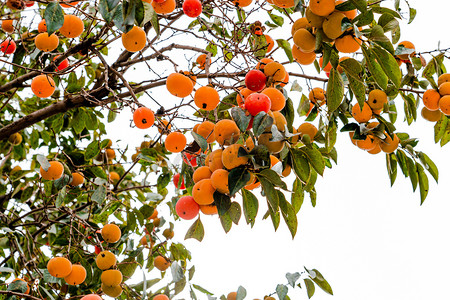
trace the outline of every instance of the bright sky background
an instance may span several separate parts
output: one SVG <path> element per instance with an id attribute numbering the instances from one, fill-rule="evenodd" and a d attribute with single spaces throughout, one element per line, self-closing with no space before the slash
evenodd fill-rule
<path id="1" fill-rule="evenodd" d="M 450 229 L 449 204 L 450 160 L 447 154 L 449 145 L 441 149 L 433 140 L 433 124 L 420 119 L 411 128 L 401 123 L 403 106 L 400 97 L 396 101 L 400 114 L 396 125 L 398 132 L 407 132 L 421 140 L 416 149 L 426 152 L 438 165 L 440 173 L 439 187 L 429 175 L 430 191 L 424 205 L 420 206 L 419 192 L 413 193 L 409 179 L 405 179 L 399 169 L 396 183 L 390 188 L 384 154 L 370 155 L 352 145 L 346 133 L 337 135 L 338 165 L 326 170 L 323 178 L 319 178 L 316 187 L 318 193 L 317 206 L 313 209 L 307 196 L 298 217 L 299 225 L 297 236 L 293 241 L 283 220 L 276 234 L 270 220 L 261 220 L 266 210 L 261 205 L 255 227 L 251 230 L 242 217 L 239 226 L 234 225 L 230 233 L 225 234 L 217 217 L 201 216 L 206 232 L 204 240 L 200 243 L 194 240 L 183 241 L 184 235 L 192 221 L 177 222 L 175 229 L 175 241 L 183 242 L 191 252 L 197 270 L 193 281 L 218 295 L 234 291 L 241 285 L 247 289 L 249 299 L 260 298 L 275 291 L 277 283 L 287 284 L 285 274 L 303 270 L 303 266 L 318 269 L 330 283 L 335 296 L 329 296 L 317 288 L 313 299 L 358 300 L 396 300 L 449 299 L 450 265 L 450 243 L 448 238 Z M 411 40 L 419 51 L 435 50 L 440 39 L 442 48 L 449 47 L 450 40 L 441 40 L 447 36 L 449 2 L 443 0 L 409 0 L 410 4 L 417 9 L 417 17 L 411 25 L 402 24 L 402 40 Z M 123 122 L 129 122 L 129 115 L 124 113 L 113 123 L 114 129 L 108 131 L 113 140 L 122 139 L 131 132 Z M 131 149 L 140 143 L 140 133 L 133 129 L 133 141 L 129 143 Z M 306 292 L 297 288 L 298 292 L 290 294 L 292 299 L 307 299 Z M 312 69 L 312 75 L 318 74 Z"/>

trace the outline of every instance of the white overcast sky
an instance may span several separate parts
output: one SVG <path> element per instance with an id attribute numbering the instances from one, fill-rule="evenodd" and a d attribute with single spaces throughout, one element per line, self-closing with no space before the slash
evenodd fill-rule
<path id="1" fill-rule="evenodd" d="M 436 185 L 429 175 L 430 191 L 425 203 L 421 207 L 419 192 L 413 193 L 409 179 L 405 179 L 399 169 L 396 183 L 391 189 L 387 174 L 384 155 L 370 155 L 352 145 L 346 133 L 337 137 L 338 165 L 326 170 L 323 178 L 319 178 L 316 187 L 318 194 L 317 206 L 313 209 L 307 196 L 298 217 L 299 225 L 297 236 L 292 240 L 285 224 L 281 221 L 279 230 L 275 233 L 270 220 L 261 220 L 265 210 L 260 209 L 255 227 L 251 230 L 242 218 L 239 226 L 233 226 L 230 233 L 225 234 L 217 217 L 202 216 L 206 234 L 202 243 L 190 239 L 184 243 L 192 253 L 196 271 L 193 282 L 199 284 L 218 295 L 236 290 L 240 284 L 245 287 L 249 295 L 246 299 L 260 298 L 275 291 L 277 283 L 286 283 L 285 273 L 300 271 L 305 267 L 319 269 L 333 288 L 334 296 L 329 296 L 317 288 L 313 299 L 360 300 L 396 300 L 449 299 L 450 265 L 450 217 L 449 188 L 450 178 L 448 150 L 450 145 L 441 148 L 433 142 L 433 124 L 421 119 L 410 127 L 400 123 L 404 116 L 400 113 L 397 129 L 421 140 L 416 149 L 424 151 L 437 163 L 440 173 L 440 186 Z M 439 40 L 442 48 L 449 46 L 448 31 L 448 13 L 450 6 L 447 0 L 409 0 L 410 4 L 417 9 L 417 17 L 411 25 L 402 24 L 402 40 L 411 40 L 419 51 L 436 50 Z M 126 114 L 121 114 L 113 124 L 114 130 L 109 130 L 110 138 L 123 140 L 130 130 L 121 126 L 131 118 Z M 184 235 L 192 221 L 183 221 L 176 224 L 175 241 L 183 241 Z M 131 149 L 140 143 L 140 132 L 133 129 L 133 141 L 129 142 Z M 298 291 L 291 294 L 291 299 L 307 299 L 306 291 Z M 401 112 L 403 108 L 402 100 L 397 98 L 398 108 Z"/>

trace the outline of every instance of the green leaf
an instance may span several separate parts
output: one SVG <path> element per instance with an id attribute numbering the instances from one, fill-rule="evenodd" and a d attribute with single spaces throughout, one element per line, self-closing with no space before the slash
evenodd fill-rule
<path id="1" fill-rule="evenodd" d="M 199 291 L 205 294 L 209 295 L 213 295 L 214 294 L 208 291 L 202 287 L 198 285 L 194 284 L 192 284 L 193 287 Z"/>
<path id="2" fill-rule="evenodd" d="M 313 278 L 311 278 L 323 291 L 331 295 L 333 295 L 333 292 L 331 287 L 329 284 L 318 270 L 314 269 L 311 271 L 315 272 L 316 276 Z"/>
<path id="3" fill-rule="evenodd" d="M 214 203 L 216 206 L 217 207 L 219 216 L 221 216 L 227 213 L 231 206 L 231 202 L 230 197 L 221 193 L 217 191 L 215 191 L 213 195 L 214 201 Z"/>
<path id="4" fill-rule="evenodd" d="M 278 284 L 276 288 L 276 292 L 279 299 L 281 300 L 285 300 L 288 292 L 288 288 L 287 286 L 282 284 Z"/>
<path id="5" fill-rule="evenodd" d="M 25 293 L 26 292 L 28 288 L 28 284 L 24 281 L 20 280 L 17 280 L 12 282 L 7 285 L 7 291 L 12 291 L 21 293 Z"/>
<path id="6" fill-rule="evenodd" d="M 68 84 L 66 90 L 66 92 L 71 93 L 75 93 L 80 92 L 85 85 L 85 80 L 84 76 L 80 75 L 82 76 L 78 79 L 74 71 L 69 74 L 68 80 Z"/>
<path id="7" fill-rule="evenodd" d="M 261 183 L 263 189 L 268 201 L 269 207 L 270 205 L 270 210 L 274 212 L 278 212 L 279 206 L 279 200 L 277 191 L 274 188 L 271 182 L 266 179 L 266 178 L 262 176 L 258 176 L 258 178 Z"/>
<path id="8" fill-rule="evenodd" d="M 310 166 L 303 152 L 298 149 L 291 148 L 291 151 L 293 166 L 294 171 L 297 176 L 302 182 L 306 184 L 310 176 Z"/>
<path id="9" fill-rule="evenodd" d="M 191 133 L 193 137 L 196 142 L 200 147 L 202 151 L 206 151 L 208 147 L 208 145 L 207 141 L 204 137 L 193 131 L 191 131 Z"/>
<path id="10" fill-rule="evenodd" d="M 161 35 L 160 34 L 160 29 L 159 22 L 157 14 L 154 10 L 153 6 L 151 4 L 144 2 L 145 15 L 144 16 L 144 21 L 143 23 L 145 24 L 150 21 L 151 24 L 155 31 L 157 36 Z"/>
<path id="11" fill-rule="evenodd" d="M 142 26 L 145 24 L 143 23 L 145 16 L 145 11 L 144 4 L 143 6 L 144 1 L 135 1 L 136 5 L 135 10 L 135 21 L 138 26 Z"/>
<path id="12" fill-rule="evenodd" d="M 58 2 L 51 2 L 49 3 L 48 3 L 46 8 L 44 12 L 44 18 L 46 23 L 47 31 L 48 35 L 50 35 L 62 27 L 64 22 L 64 13 L 62 9 L 62 8 Z"/>
<path id="13" fill-rule="evenodd" d="M 303 152 L 308 159 L 311 165 L 316 171 L 316 172 L 322 176 L 325 168 L 325 164 L 321 153 L 317 149 L 310 147 L 303 147 L 299 149 L 299 150 Z"/>
<path id="14" fill-rule="evenodd" d="M 97 156 L 100 152 L 99 142 L 95 140 L 89 144 L 86 149 L 84 156 L 86 160 L 89 160 Z"/>
<path id="15" fill-rule="evenodd" d="M 254 225 L 258 210 L 259 203 L 257 198 L 254 194 L 249 191 L 245 189 L 242 189 L 243 207 L 244 216 L 246 220 L 247 224 L 251 224 L 251 228 Z"/>
<path id="16" fill-rule="evenodd" d="M 402 75 L 400 68 L 394 56 L 383 48 L 374 43 L 374 47 L 371 48 L 372 52 L 376 59 L 380 64 L 384 72 L 397 88 L 400 88 L 401 81 Z"/>
<path id="17" fill-rule="evenodd" d="M 270 169 L 264 169 L 258 174 L 261 176 L 263 176 L 275 186 L 281 187 L 282 189 L 287 190 L 287 186 L 285 182 L 281 179 L 279 174 L 274 171 Z"/>
<path id="18" fill-rule="evenodd" d="M 363 12 L 367 11 L 367 1 L 365 0 L 349 0 L 350 2 L 354 4 L 354 5 L 359 11 Z"/>
<path id="19" fill-rule="evenodd" d="M 426 198 L 429 190 L 429 185 L 428 178 L 425 172 L 424 173 L 424 169 L 420 164 L 416 164 L 418 176 L 420 193 L 421 201 L 421 205 L 422 205 Z"/>
<path id="20" fill-rule="evenodd" d="M 135 273 L 136 269 L 139 265 L 139 264 L 136 260 L 135 256 L 133 256 L 125 259 L 120 263 L 118 264 L 118 268 L 122 274 L 124 278 L 124 282 L 125 281 L 129 278 Z"/>
<path id="21" fill-rule="evenodd" d="M 425 168 L 432 176 L 435 180 L 437 184 L 438 183 L 439 173 L 438 169 L 434 162 L 424 153 L 422 152 L 420 152 L 418 153 L 419 157 L 420 161 L 421 161 Z"/>
<path id="22" fill-rule="evenodd" d="M 210 42 L 206 48 L 205 50 L 206 50 L 211 53 L 211 54 L 213 57 L 217 55 L 218 51 L 218 49 L 216 43 L 212 42 Z"/>
<path id="23" fill-rule="evenodd" d="M 290 285 L 294 288 L 295 288 L 295 284 L 296 282 L 301 276 L 299 272 L 294 272 L 296 273 L 291 274 L 293 273 L 286 273 L 286 275 L 285 275 L 288 281 L 289 285 Z"/>
<path id="24" fill-rule="evenodd" d="M 107 180 L 105 179 L 108 179 L 108 177 L 104 171 L 104 170 L 99 167 L 92 167 L 88 169 L 94 174 L 94 176 Z"/>
<path id="25" fill-rule="evenodd" d="M 291 203 L 293 207 L 296 214 L 298 213 L 301 208 L 302 205 L 304 200 L 304 191 L 302 186 L 303 186 L 298 178 L 296 178 L 293 185 L 293 193 L 291 199 Z"/>
<path id="26" fill-rule="evenodd" d="M 251 177 L 250 173 L 248 171 L 244 166 L 239 166 L 241 167 L 234 168 L 229 172 L 228 177 L 228 185 L 231 197 L 232 196 L 233 196 L 247 184 Z"/>
<path id="27" fill-rule="evenodd" d="M 191 238 L 193 238 L 199 241 L 200 243 L 203 239 L 204 235 L 204 228 L 199 216 L 199 218 L 191 225 L 191 226 L 188 230 L 185 236 L 185 240 Z"/>
<path id="28" fill-rule="evenodd" d="M 288 99 L 287 97 L 285 106 L 281 111 L 281 113 L 285 116 L 287 123 L 287 127 L 290 132 L 294 131 L 293 130 L 293 122 L 295 118 L 295 114 L 292 100 L 289 97 Z"/>
<path id="29" fill-rule="evenodd" d="M 115 11 L 117 8 L 118 3 L 119 5 L 120 0 L 99 0 L 98 7 L 98 9 L 104 20 L 108 23 L 112 21 Z"/>
<path id="30" fill-rule="evenodd" d="M 295 237 L 297 231 L 298 225 L 298 223 L 296 213 L 294 209 L 290 203 L 286 200 L 284 195 L 281 191 L 277 191 L 278 195 L 280 210 L 283 217 L 293 238 Z"/>
<path id="31" fill-rule="evenodd" d="M 64 186 L 58 193 L 55 203 L 56 208 L 57 208 L 61 207 L 65 200 L 66 196 L 66 189 Z"/>
<path id="32" fill-rule="evenodd" d="M 340 62 L 339 64 L 343 69 L 349 81 L 349 85 L 359 104 L 361 108 L 365 102 L 366 96 L 366 88 L 364 83 L 361 79 L 361 73 L 363 69 L 361 65 L 356 59 L 349 58 Z"/>
<path id="33" fill-rule="evenodd" d="M 340 105 L 343 99 L 344 93 L 344 85 L 343 80 L 339 72 L 333 67 L 331 70 L 326 92 L 328 111 L 330 113 L 334 112 Z"/>
<path id="34" fill-rule="evenodd" d="M 233 119 L 240 130 L 241 132 L 245 132 L 251 120 L 251 115 L 247 115 L 244 110 L 239 107 L 236 106 L 236 107 L 231 108 L 230 112 Z"/>
<path id="35" fill-rule="evenodd" d="M 307 293 L 309 299 L 314 295 L 315 291 L 315 287 L 313 281 L 307 278 L 305 278 L 304 281 L 306 287 Z"/>
<path id="36" fill-rule="evenodd" d="M 222 226 L 225 232 L 228 233 L 231 229 L 233 221 L 228 213 L 228 212 L 222 215 L 219 215 L 219 216 L 221 223 Z"/>
<path id="37" fill-rule="evenodd" d="M 394 154 L 386 154 L 386 159 L 387 169 L 390 180 L 391 186 L 393 185 L 396 179 L 397 171 L 397 160 Z"/>
<path id="38" fill-rule="evenodd" d="M 289 60 L 289 62 L 293 62 L 292 48 L 289 42 L 283 39 L 276 39 L 277 45 L 284 50 L 286 55 Z"/>
<path id="39" fill-rule="evenodd" d="M 366 59 L 366 62 L 369 70 L 374 78 L 376 82 L 383 90 L 387 90 L 388 78 L 386 74 L 383 70 L 380 64 L 377 60 L 374 54 L 367 46 L 363 44 L 361 48 Z"/>
<path id="40" fill-rule="evenodd" d="M 255 135 L 255 136 L 259 136 L 263 133 L 265 129 L 273 124 L 273 118 L 266 113 L 262 111 L 255 116 L 254 115 L 253 124 L 253 131 Z"/>
<path id="41" fill-rule="evenodd" d="M 102 185 L 100 185 L 94 192 L 91 199 L 96 202 L 101 206 L 106 197 L 106 187 Z"/>
<path id="42" fill-rule="evenodd" d="M 242 300 L 247 296 L 247 292 L 245 288 L 241 286 L 240 285 L 237 291 L 236 300 Z"/>
<path id="43" fill-rule="evenodd" d="M 440 120 L 436 122 L 435 126 L 434 127 L 434 137 L 435 143 L 437 143 L 441 140 L 444 135 L 445 134 L 449 119 L 445 116 L 442 116 Z"/>
<path id="44" fill-rule="evenodd" d="M 228 212 L 227 212 L 234 224 L 238 225 L 241 215 L 241 208 L 239 203 L 234 201 L 235 202 L 232 202 Z"/>

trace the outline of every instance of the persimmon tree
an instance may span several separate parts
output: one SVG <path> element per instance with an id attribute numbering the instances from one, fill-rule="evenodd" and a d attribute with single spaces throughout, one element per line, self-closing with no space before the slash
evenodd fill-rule
<path id="1" fill-rule="evenodd" d="M 306 196 L 316 205 L 315 181 L 338 161 L 336 138 L 345 138 L 370 155 L 385 155 L 391 185 L 396 179 L 398 169 L 411 180 L 414 192 L 418 187 L 421 204 L 427 197 L 429 175 L 438 182 L 438 170 L 432 160 L 417 147 L 418 140 L 408 133 L 396 131 L 397 111 L 402 105 L 408 126 L 416 120 L 418 107 L 423 103 L 421 114 L 428 121 L 435 122 L 435 141 L 443 146 L 450 140 L 450 78 L 443 64 L 446 50 L 420 51 L 409 41 L 401 41 L 400 24 L 403 20 L 413 21 L 416 12 L 407 1 L 398 0 L 389 8 L 384 1 L 286 0 L 251 1 L 165 0 L 35 1 L 8 0 L 1 3 L 0 148 L 0 277 L 5 284 L 0 284 L 0 294 L 6 299 L 100 299 L 103 294 L 122 299 L 173 299 L 185 289 L 193 300 L 199 292 L 213 298 L 206 284 L 196 285 L 190 251 L 181 243 L 173 242 L 175 221 L 193 222 L 185 237 L 202 241 L 205 232 L 200 215 L 215 215 L 227 233 L 241 218 L 252 227 L 258 219 L 270 219 L 276 231 L 283 218 L 293 238 L 297 232 L 297 217 Z M 333 291 L 318 269 L 306 269 L 289 274 L 271 289 L 260 291 L 270 299 L 288 299 L 292 289 L 304 288 L 309 299 L 317 286 L 330 295 Z M 123 136 L 125 143 L 108 139 L 108 132 L 125 127 L 130 135 L 146 135 L 136 151 L 125 146 L 133 136 Z M 146 278 L 138 284 L 126 283 L 138 269 L 146 274 L 154 268 L 161 270 L 161 278 Z M 220 299 L 245 299 L 246 289 L 240 287 Z M 129 116 L 130 123 L 120 125 L 116 120 L 118 114 Z M 158 208 L 168 205 L 171 215 L 158 215 Z"/>

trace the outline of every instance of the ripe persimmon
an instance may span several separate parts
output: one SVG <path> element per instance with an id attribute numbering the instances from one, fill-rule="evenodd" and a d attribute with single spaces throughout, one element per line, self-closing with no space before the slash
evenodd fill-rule
<path id="1" fill-rule="evenodd" d="M 42 98 L 46 98 L 51 96 L 54 92 L 56 88 L 55 82 L 53 80 L 50 76 L 42 74 L 37 76 L 32 80 L 31 85 L 32 92 L 38 97 Z"/>
<path id="2" fill-rule="evenodd" d="M 5 19 L 7 20 L 2 20 L 1 25 L 2 30 L 8 33 L 13 33 L 14 31 L 14 20 L 10 19 Z"/>
<path id="3" fill-rule="evenodd" d="M 273 111 L 279 111 L 283 109 L 286 103 L 286 99 L 282 92 L 276 88 L 270 87 L 269 88 L 265 88 L 261 93 L 267 95 L 269 98 L 271 103 L 270 110 Z"/>
<path id="4" fill-rule="evenodd" d="M 291 35 L 294 35 L 297 30 L 302 28 L 306 28 L 306 29 L 311 27 L 311 25 L 309 23 L 307 18 L 306 17 L 302 17 L 302 18 L 297 19 L 293 24 L 291 28 Z"/>
<path id="5" fill-rule="evenodd" d="M 215 124 L 209 121 L 205 121 L 201 123 L 197 129 L 197 134 L 201 135 L 202 137 L 206 139 L 207 143 L 211 143 L 214 142 L 215 138 L 214 131 Z"/>
<path id="6" fill-rule="evenodd" d="M 450 82 L 446 82 L 442 83 L 439 87 L 439 93 L 441 96 L 450 95 Z"/>
<path id="7" fill-rule="evenodd" d="M 55 180 L 61 178 L 64 172 L 64 167 L 60 162 L 56 161 L 50 161 L 50 166 L 46 172 L 42 167 L 41 165 L 40 170 L 40 174 L 43 179 L 48 180 Z"/>
<path id="8" fill-rule="evenodd" d="M 400 141 L 397 135 L 395 133 L 393 134 L 394 138 L 391 138 L 387 133 L 385 140 L 381 140 L 380 143 L 381 150 L 386 153 L 391 153 L 395 151 L 397 149 L 400 142 Z"/>
<path id="9" fill-rule="evenodd" d="M 335 39 L 342 35 L 344 32 L 341 27 L 342 20 L 346 17 L 343 12 L 333 12 L 333 13 L 326 17 L 323 23 L 323 30 L 325 35 L 329 38 L 334 40 Z"/>
<path id="10" fill-rule="evenodd" d="M 316 57 L 316 53 L 313 51 L 308 53 L 304 52 L 298 47 L 294 44 L 293 43 L 292 50 L 292 54 L 295 61 L 302 65 L 309 65 L 313 63 L 315 61 Z"/>
<path id="11" fill-rule="evenodd" d="M 83 184 L 84 180 L 84 176 L 80 173 L 79 172 L 76 172 L 72 173 L 72 178 L 70 182 L 69 183 L 70 185 L 75 186 Z"/>
<path id="12" fill-rule="evenodd" d="M 369 121 L 372 117 L 373 113 L 372 114 L 372 110 L 370 107 L 366 102 L 361 110 L 359 103 L 357 103 L 353 106 L 352 111 L 352 115 L 355 120 L 359 123 L 364 123 Z"/>
<path id="13" fill-rule="evenodd" d="M 121 231 L 119 227 L 115 224 L 111 224 L 113 223 L 104 225 L 101 231 L 102 238 L 107 242 L 110 243 L 115 243 L 120 240 L 121 236 Z"/>
<path id="14" fill-rule="evenodd" d="M 106 270 L 111 268 L 116 265 L 117 260 L 115 255 L 112 252 L 108 251 L 101 251 L 97 256 L 95 261 L 98 268 L 102 270 Z"/>
<path id="15" fill-rule="evenodd" d="M 70 274 L 64 277 L 65 282 L 69 285 L 78 285 L 84 282 L 86 278 L 87 272 L 86 274 L 86 270 L 82 265 L 78 264 L 74 264 L 73 266 L 72 264 L 72 270 Z"/>
<path id="16" fill-rule="evenodd" d="M 217 169 L 219 170 L 214 171 L 211 176 L 211 183 L 214 188 L 219 192 L 223 194 L 227 194 L 229 193 L 228 182 L 228 176 L 229 172 L 227 170 L 221 169 Z"/>
<path id="17" fill-rule="evenodd" d="M 171 73 L 167 78 L 166 83 L 166 87 L 169 92 L 173 95 L 182 98 L 189 96 L 192 93 L 193 89 L 193 85 L 192 80 L 188 77 L 182 74 L 178 73 Z"/>
<path id="18" fill-rule="evenodd" d="M 185 136 L 180 132 L 172 132 L 166 137 L 165 142 L 165 146 L 166 150 L 170 152 L 177 153 L 181 152 L 186 146 L 187 140 Z"/>
<path id="19" fill-rule="evenodd" d="M 113 171 L 111 171 L 108 176 L 109 182 L 113 183 L 113 184 L 117 183 L 120 178 L 120 176 L 117 172 Z"/>
<path id="20" fill-rule="evenodd" d="M 361 46 L 362 42 L 361 39 L 354 37 L 356 36 L 350 35 L 345 35 L 335 40 L 335 46 L 338 51 L 342 53 L 353 53 L 359 50 Z"/>
<path id="21" fill-rule="evenodd" d="M 326 99 L 325 92 L 322 88 L 318 87 L 314 88 L 309 92 L 309 93 L 308 97 L 311 103 L 316 104 L 317 104 L 320 106 L 324 105 L 326 103 Z"/>
<path id="22" fill-rule="evenodd" d="M 438 87 L 443 83 L 446 82 L 450 82 L 450 73 L 445 73 L 443 74 L 438 77 L 438 83 L 437 81 Z"/>
<path id="23" fill-rule="evenodd" d="M 64 16 L 64 21 L 63 25 L 59 30 L 62 35 L 68 38 L 75 38 L 81 35 L 84 30 L 84 25 L 83 21 L 77 16 L 68 14 Z"/>
<path id="24" fill-rule="evenodd" d="M 441 112 L 448 116 L 450 115 L 450 95 L 446 95 L 442 97 L 439 102 L 439 108 Z"/>
<path id="25" fill-rule="evenodd" d="M 214 201 L 213 195 L 215 191 L 215 189 L 211 182 L 211 179 L 203 179 L 201 180 L 195 184 L 192 190 L 192 196 L 194 197 L 194 201 L 198 203 L 200 205 L 208 205 L 213 203 Z"/>
<path id="26" fill-rule="evenodd" d="M 221 145 L 229 145 L 234 143 L 238 140 L 240 135 L 240 131 L 236 124 L 233 120 L 226 119 L 222 120 L 221 120 L 215 124 L 214 130 L 215 140 Z"/>
<path id="27" fill-rule="evenodd" d="M 217 91 L 213 88 L 209 86 L 205 86 L 198 88 L 194 95 L 194 101 L 197 107 L 204 110 L 209 111 L 210 111 L 216 108 L 220 101 L 220 97 Z"/>
<path id="28" fill-rule="evenodd" d="M 183 219 L 186 220 L 190 220 L 196 217 L 199 213 L 199 206 L 192 196 L 184 196 L 180 198 L 179 198 L 175 206 L 175 210 L 178 216 Z"/>
<path id="29" fill-rule="evenodd" d="M 309 3 L 309 7 L 311 11 L 315 14 L 319 16 L 327 16 L 331 14 L 335 9 L 335 0 L 311 0 Z"/>
<path id="30" fill-rule="evenodd" d="M 442 115 L 442 113 L 439 109 L 434 111 L 430 110 L 426 107 L 423 107 L 421 111 L 421 114 L 424 119 L 431 122 L 436 122 L 441 119 Z"/>
<path id="31" fill-rule="evenodd" d="M 313 124 L 305 122 L 300 125 L 297 130 L 297 134 L 298 132 L 302 138 L 304 135 L 308 135 L 311 141 L 313 141 L 318 131 L 318 129 Z"/>
<path id="32" fill-rule="evenodd" d="M 388 101 L 386 93 L 384 91 L 377 89 L 375 89 L 371 91 L 370 90 L 367 103 L 372 110 L 378 110 L 383 109 L 385 103 L 389 102 Z"/>
<path id="33" fill-rule="evenodd" d="M 41 33 L 47 32 L 47 28 L 45 19 L 43 19 L 39 22 L 38 27 L 38 32 Z"/>
<path id="34" fill-rule="evenodd" d="M 108 296 L 113 298 L 117 298 L 118 297 L 122 294 L 123 290 L 121 286 L 120 285 L 114 286 L 108 286 L 102 283 L 101 286 L 102 291 Z"/>
<path id="35" fill-rule="evenodd" d="M 48 33 L 46 32 L 38 34 L 35 38 L 35 42 L 36 48 L 44 52 L 49 52 L 54 50 L 58 47 L 59 43 L 59 39 L 57 35 L 53 33 L 54 34 L 48 35 Z"/>
<path id="36" fill-rule="evenodd" d="M 50 274 L 54 277 L 61 278 L 63 278 L 67 276 L 71 273 L 72 269 L 72 264 L 67 258 L 61 257 L 55 257 L 51 259 L 50 259 L 47 264 L 47 269 Z"/>
<path id="37" fill-rule="evenodd" d="M 282 81 L 285 77 L 286 71 L 283 65 L 277 62 L 270 62 L 272 63 L 268 63 L 264 68 L 264 74 L 268 77 L 272 77 L 275 82 L 279 82 Z"/>
<path id="38" fill-rule="evenodd" d="M 19 278 L 15 278 L 12 282 L 18 281 L 22 281 L 26 283 L 27 289 L 24 293 L 27 294 L 29 294 L 30 290 L 30 288 L 27 282 L 28 281 L 26 281 L 23 279 Z"/>
<path id="39" fill-rule="evenodd" d="M 248 158 L 247 156 L 243 156 L 239 157 L 238 154 L 240 148 L 244 148 L 244 146 L 240 144 L 233 144 L 223 150 L 222 153 L 222 162 L 224 167 L 230 170 L 239 166 L 244 165 L 248 162 Z"/>
<path id="40" fill-rule="evenodd" d="M 174 11 L 176 7 L 176 1 L 174 0 L 165 0 L 167 1 L 159 2 L 154 1 L 153 0 L 152 5 L 156 13 L 161 14 L 168 14 Z"/>
<path id="41" fill-rule="evenodd" d="M 199 68 L 203 70 L 205 69 L 206 60 L 207 56 L 206 54 L 202 54 L 198 56 L 196 60 L 197 66 Z M 209 63 L 211 63 L 211 59 L 209 59 Z"/>
<path id="42" fill-rule="evenodd" d="M 413 43 L 409 41 L 403 41 L 399 43 L 398 46 L 402 46 L 406 48 L 406 49 L 410 49 L 415 50 L 415 47 Z M 411 52 L 413 53 L 407 54 L 403 54 L 397 55 L 398 58 L 402 60 L 409 60 L 410 58 L 411 57 L 415 55 L 415 51 Z"/>
<path id="43" fill-rule="evenodd" d="M 147 40 L 145 31 L 141 28 L 137 26 L 134 26 L 131 30 L 125 33 L 123 33 L 121 39 L 122 39 L 122 43 L 126 50 L 130 52 L 136 52 L 141 50 L 145 47 L 146 43 Z"/>
<path id="44" fill-rule="evenodd" d="M 295 33 L 293 37 L 293 41 L 294 43 L 302 52 L 309 53 L 314 51 L 316 46 L 316 37 L 310 32 L 307 29 L 303 28 L 299 28 Z"/>
<path id="45" fill-rule="evenodd" d="M 208 179 L 211 177 L 212 173 L 209 167 L 207 166 L 201 166 L 194 171 L 193 175 L 192 179 L 193 178 L 194 183 L 196 183 L 203 179 Z"/>
<path id="46" fill-rule="evenodd" d="M 165 271 L 171 264 L 166 258 L 160 255 L 158 255 L 154 260 L 154 265 L 157 269 L 161 271 Z"/>
<path id="47" fill-rule="evenodd" d="M 246 7 L 250 5 L 252 2 L 252 0 L 232 0 L 232 3 L 236 6 L 242 7 Z"/>
<path id="48" fill-rule="evenodd" d="M 271 62 L 274 62 L 274 60 L 270 58 L 263 58 L 257 63 L 256 68 L 257 69 L 263 71 L 266 65 Z"/>
<path id="49" fill-rule="evenodd" d="M 106 286 L 111 287 L 119 285 L 122 282 L 123 278 L 122 274 L 119 270 L 115 270 L 114 269 L 110 270 L 107 270 L 103 271 L 100 278 L 103 285 L 104 284 Z"/>
<path id="50" fill-rule="evenodd" d="M 214 215 L 218 214 L 218 210 L 216 205 L 212 204 L 208 205 L 200 205 L 200 211 L 205 215 Z"/>
<path id="51" fill-rule="evenodd" d="M 271 141 L 272 137 L 272 133 L 262 133 L 258 138 L 258 144 L 260 145 L 264 145 L 268 148 L 269 152 L 275 154 L 281 152 L 281 151 L 284 147 L 284 143 L 285 144 L 283 140 L 279 141 Z"/>
<path id="52" fill-rule="evenodd" d="M 17 47 L 15 42 L 14 41 L 10 39 L 7 39 L 0 43 L 0 51 L 7 55 L 9 54 L 13 54 L 15 51 Z"/>
<path id="53" fill-rule="evenodd" d="M 60 2 L 60 5 L 65 8 L 71 8 L 80 2 L 78 1 L 65 1 L 67 0 Z"/>
<path id="54" fill-rule="evenodd" d="M 133 116 L 133 120 L 136 127 L 140 129 L 146 129 L 152 126 L 154 123 L 155 118 L 152 110 L 146 107 L 140 107 L 134 111 Z"/>
<path id="55" fill-rule="evenodd" d="M 207 158 L 208 166 L 211 172 L 213 172 L 218 169 L 222 169 L 223 168 L 222 157 L 223 150 L 221 149 L 216 149 L 209 154 Z"/>
<path id="56" fill-rule="evenodd" d="M 159 294 L 158 296 L 157 294 L 154 298 L 153 296 L 153 300 L 170 300 L 169 297 L 163 294 Z"/>

